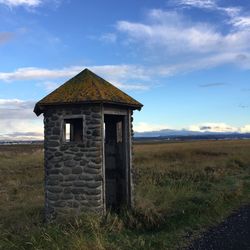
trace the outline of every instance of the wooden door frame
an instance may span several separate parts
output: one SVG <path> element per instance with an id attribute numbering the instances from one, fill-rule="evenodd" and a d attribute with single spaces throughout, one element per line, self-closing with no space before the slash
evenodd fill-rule
<path id="1" fill-rule="evenodd" d="M 102 196 L 104 212 L 105 214 L 107 210 L 106 197 L 106 186 L 105 165 L 105 150 L 104 129 L 104 116 L 107 115 L 117 115 L 122 116 L 123 124 L 124 143 L 124 147 L 125 171 L 126 171 L 125 176 L 125 181 L 126 189 L 125 200 L 129 208 L 132 204 L 131 194 L 132 190 L 131 186 L 132 180 L 131 181 L 132 176 L 131 169 L 132 156 L 131 147 L 131 111 L 128 109 L 121 109 L 110 107 L 102 107 L 102 154 L 103 158 L 102 163 L 103 161 L 102 168 L 103 179 L 102 188 Z"/>

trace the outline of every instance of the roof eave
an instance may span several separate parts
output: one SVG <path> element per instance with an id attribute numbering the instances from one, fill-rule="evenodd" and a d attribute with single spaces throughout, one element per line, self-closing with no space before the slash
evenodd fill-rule
<path id="1" fill-rule="evenodd" d="M 62 105 L 73 105 L 90 104 L 109 104 L 116 105 L 125 106 L 134 110 L 136 110 L 140 111 L 143 106 L 141 103 L 135 104 L 122 103 L 118 102 L 110 101 L 83 101 L 81 102 L 70 103 L 68 102 L 62 103 L 64 102 L 46 103 L 47 104 L 37 102 L 34 108 L 33 112 L 38 116 L 43 113 L 46 107 Z"/>

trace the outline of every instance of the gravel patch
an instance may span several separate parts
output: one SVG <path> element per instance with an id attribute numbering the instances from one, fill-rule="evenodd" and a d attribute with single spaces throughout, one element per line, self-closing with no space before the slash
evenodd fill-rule
<path id="1" fill-rule="evenodd" d="M 197 240 L 193 241 L 189 247 L 185 250 L 250 250 L 250 205 L 241 208 L 235 212 L 230 216 L 223 222 L 217 226 L 210 229 L 199 237 Z"/>

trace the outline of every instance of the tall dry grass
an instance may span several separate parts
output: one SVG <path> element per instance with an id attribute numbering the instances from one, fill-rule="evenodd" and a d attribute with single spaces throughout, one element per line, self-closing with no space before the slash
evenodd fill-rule
<path id="1" fill-rule="evenodd" d="M 95 215 L 84 215 L 66 222 L 46 225 L 43 220 L 43 153 L 41 147 L 33 146 L 18 146 L 0 147 L 0 249 L 117 249 L 174 249 L 182 246 L 191 237 L 187 237 L 207 226 L 218 222 L 234 209 L 250 200 L 250 141 L 218 141 L 171 143 L 158 143 L 136 144 L 134 148 L 134 176 L 136 184 L 135 201 L 136 206 L 134 210 L 128 210 L 124 208 L 120 214 L 108 214 L 102 217 Z"/>

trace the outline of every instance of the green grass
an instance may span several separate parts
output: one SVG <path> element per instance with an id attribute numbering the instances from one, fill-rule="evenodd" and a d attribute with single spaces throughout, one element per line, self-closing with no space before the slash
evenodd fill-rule
<path id="1" fill-rule="evenodd" d="M 135 195 L 136 199 L 136 205 L 134 211 L 123 210 L 120 215 L 108 214 L 103 217 L 91 214 L 85 214 L 80 217 L 55 224 L 45 224 L 43 217 L 43 152 L 40 146 L 0 146 L 0 249 L 131 249 L 176 249 L 185 245 L 202 230 L 221 221 L 235 209 L 246 203 L 250 204 L 250 140 L 240 141 L 218 141 L 171 143 L 158 143 L 136 144 L 134 148 L 134 175 L 136 183 Z"/>

